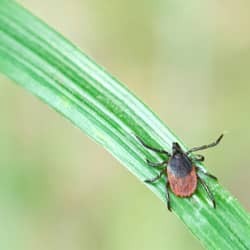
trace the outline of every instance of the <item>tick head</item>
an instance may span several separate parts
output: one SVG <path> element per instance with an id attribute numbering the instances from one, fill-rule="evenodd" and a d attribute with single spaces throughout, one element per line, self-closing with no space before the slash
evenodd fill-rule
<path id="1" fill-rule="evenodd" d="M 184 153 L 183 152 L 180 146 L 177 142 L 174 142 L 172 145 L 172 154 L 175 155 L 180 153 Z"/>

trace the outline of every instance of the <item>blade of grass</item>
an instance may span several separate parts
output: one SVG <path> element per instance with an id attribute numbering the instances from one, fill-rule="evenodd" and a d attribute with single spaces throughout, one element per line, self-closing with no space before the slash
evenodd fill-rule
<path id="1" fill-rule="evenodd" d="M 135 137 L 137 135 L 144 139 L 149 144 L 166 149 L 170 151 L 172 142 L 176 141 L 186 148 L 181 142 L 156 116 L 119 82 L 69 42 L 45 24 L 16 3 L 9 0 L 0 0 L 0 70 L 5 74 L 59 112 L 71 121 L 85 133 L 105 148 L 131 172 L 141 180 L 152 177 L 156 174 L 155 170 L 147 166 L 145 159 L 147 157 L 154 160 L 161 160 L 160 156 L 148 151 L 143 148 Z M 207 196 L 199 187 L 197 193 L 190 199 L 180 199 L 171 194 L 172 207 L 174 212 L 188 227 L 204 246 L 210 249 L 250 249 L 250 220 L 249 215 L 241 206 L 237 200 L 233 197 L 220 185 L 214 181 L 208 179 L 207 181 L 217 201 L 217 207 L 215 211 L 207 202 Z M 165 189 L 163 179 L 155 185 L 146 185 L 165 203 Z"/>

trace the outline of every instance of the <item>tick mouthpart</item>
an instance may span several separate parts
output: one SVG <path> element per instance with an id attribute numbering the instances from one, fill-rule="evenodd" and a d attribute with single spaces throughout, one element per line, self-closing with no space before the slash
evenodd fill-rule
<path id="1" fill-rule="evenodd" d="M 180 146 L 177 142 L 173 142 L 172 147 L 172 153 L 174 154 L 182 152 L 182 150 Z"/>

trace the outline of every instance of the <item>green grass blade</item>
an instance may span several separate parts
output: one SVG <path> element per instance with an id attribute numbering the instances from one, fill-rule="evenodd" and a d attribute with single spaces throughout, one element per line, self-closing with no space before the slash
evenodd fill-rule
<path id="1" fill-rule="evenodd" d="M 61 36 L 13 1 L 7 0 L 0 0 L 0 70 L 9 77 L 41 99 L 74 123 L 79 128 L 106 149 L 130 171 L 141 180 L 155 176 L 156 171 L 147 166 L 145 162 L 146 157 L 156 161 L 161 160 L 160 156 L 144 149 L 136 139 L 134 135 L 138 135 L 150 144 L 170 151 L 172 142 L 177 141 L 185 147 L 167 127 L 144 105 L 120 83 L 104 70 Z M 214 210 L 208 202 L 205 192 L 199 187 L 197 193 L 190 199 L 180 199 L 171 194 L 172 207 L 174 212 L 188 227 L 204 246 L 210 249 L 250 249 L 250 219 L 248 214 L 234 197 L 215 181 L 207 179 L 208 184 L 215 195 L 218 209 Z M 165 203 L 165 189 L 163 179 L 155 185 L 146 185 Z"/>

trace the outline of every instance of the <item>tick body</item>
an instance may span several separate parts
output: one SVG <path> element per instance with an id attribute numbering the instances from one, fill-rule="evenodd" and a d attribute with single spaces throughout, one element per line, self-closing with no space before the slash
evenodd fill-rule
<path id="1" fill-rule="evenodd" d="M 158 153 L 165 154 L 168 158 L 162 162 L 156 163 L 147 160 L 147 162 L 151 167 L 158 168 L 161 170 L 159 174 L 155 178 L 146 180 L 144 181 L 148 183 L 152 183 L 160 179 L 162 175 L 166 175 L 166 191 L 167 205 L 169 210 L 171 211 L 171 208 L 169 192 L 169 187 L 176 196 L 183 197 L 190 197 L 196 190 L 198 182 L 199 181 L 207 193 L 209 197 L 213 204 L 213 207 L 216 208 L 215 198 L 207 185 L 204 180 L 203 175 L 206 175 L 213 179 L 217 180 L 217 178 L 196 165 L 199 161 L 200 162 L 204 161 L 204 156 L 200 155 L 189 155 L 196 151 L 203 150 L 212 147 L 216 146 L 221 140 L 223 137 L 223 133 L 216 141 L 210 144 L 197 147 L 191 149 L 185 152 L 176 141 L 172 145 L 172 154 L 171 154 L 164 150 L 154 148 L 146 144 L 143 140 L 138 137 L 137 138 L 142 144 L 146 148 Z"/>

